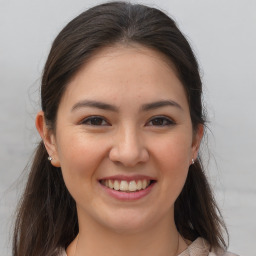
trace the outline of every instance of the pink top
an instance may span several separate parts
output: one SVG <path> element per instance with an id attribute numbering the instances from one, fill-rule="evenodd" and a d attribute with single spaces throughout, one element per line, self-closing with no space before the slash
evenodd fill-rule
<path id="1" fill-rule="evenodd" d="M 215 249 L 210 251 L 210 246 L 206 240 L 200 237 L 194 241 L 194 242 L 189 245 L 187 249 L 177 256 L 238 256 L 238 255 L 228 252 L 226 252 L 221 249 Z M 65 253 L 64 249 L 60 256 L 67 256 L 66 251 Z"/>

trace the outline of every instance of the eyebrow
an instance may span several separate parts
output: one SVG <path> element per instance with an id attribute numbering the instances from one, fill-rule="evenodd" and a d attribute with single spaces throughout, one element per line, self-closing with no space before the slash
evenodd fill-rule
<path id="1" fill-rule="evenodd" d="M 180 109 L 181 110 L 183 110 L 181 106 L 176 102 L 172 100 L 160 100 L 162 101 L 158 101 L 142 105 L 141 110 L 143 111 L 147 111 L 163 107 L 168 106 L 176 107 Z"/>
<path id="2" fill-rule="evenodd" d="M 118 112 L 118 107 L 110 104 L 98 101 L 90 100 L 82 100 L 77 103 L 72 107 L 71 111 L 73 111 L 79 108 L 90 107 L 106 110 L 112 111 L 114 112 Z M 152 110 L 163 107 L 168 106 L 176 107 L 182 110 L 183 110 L 181 106 L 176 102 L 172 100 L 162 100 L 154 102 L 151 103 L 143 104 L 140 109 L 142 111 L 147 111 Z"/>
<path id="3" fill-rule="evenodd" d="M 102 102 L 90 100 L 82 100 L 84 101 L 80 101 L 73 106 L 71 111 L 73 111 L 79 108 L 87 107 L 91 107 L 100 109 L 112 111 L 117 113 L 118 109 L 116 106 Z"/>

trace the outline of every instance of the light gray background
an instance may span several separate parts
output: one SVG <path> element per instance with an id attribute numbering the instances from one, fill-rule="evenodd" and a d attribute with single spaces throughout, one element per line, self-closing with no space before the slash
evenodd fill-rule
<path id="1" fill-rule="evenodd" d="M 255 218 L 256 206 L 256 174 L 255 170 L 256 162 L 256 103 L 255 99 L 256 89 L 255 63 L 256 59 L 256 1 L 252 0 L 218 0 L 214 1 L 206 0 L 168 0 L 149 1 L 145 0 L 140 2 L 160 7 L 174 17 L 181 29 L 186 35 L 191 43 L 198 58 L 202 71 L 202 76 L 205 88 L 205 102 L 208 109 L 209 127 L 213 134 L 209 133 L 208 138 L 210 161 L 207 169 L 230 233 L 230 250 L 242 255 L 255 256 L 256 222 Z M 39 108 L 38 100 L 41 72 L 52 41 L 59 31 L 68 21 L 87 8 L 101 1 L 77 0 L 46 0 L 42 1 L 32 0 L 0 0 L 0 152 L 0 255 L 10 255 L 10 227 L 13 221 L 12 216 L 20 189 L 16 182 L 32 153 L 38 139 L 34 126 L 34 117 Z"/>

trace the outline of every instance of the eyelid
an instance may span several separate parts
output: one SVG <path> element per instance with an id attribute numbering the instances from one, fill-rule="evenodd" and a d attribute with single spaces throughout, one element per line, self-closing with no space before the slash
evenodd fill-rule
<path id="1" fill-rule="evenodd" d="M 93 115 L 82 119 L 78 124 L 85 125 L 96 127 L 107 126 L 111 126 L 111 125 L 107 119 L 105 117 L 97 115 Z M 146 126 L 153 126 L 158 127 L 171 126 L 176 124 L 176 122 L 171 118 L 166 116 L 160 115 L 159 115 L 151 117 L 146 123 Z M 149 123 L 157 119 L 162 119 L 165 124 L 152 124 L 150 125 Z M 94 124 L 88 122 L 96 121 L 97 119 L 101 120 L 104 123 L 98 124 Z"/>
<path id="2" fill-rule="evenodd" d="M 151 126 L 161 127 L 168 126 L 172 126 L 176 124 L 176 122 L 171 118 L 166 116 L 160 115 L 156 116 L 154 116 L 149 119 L 150 120 L 146 122 L 146 125 Z M 147 125 L 151 122 L 155 120 L 153 119 L 163 119 L 163 120 L 168 122 L 168 124 L 158 125 Z"/>
<path id="3" fill-rule="evenodd" d="M 107 119 L 102 116 L 97 115 L 93 115 L 82 119 L 79 123 L 79 124 L 84 125 L 92 126 L 94 127 L 107 126 L 111 126 L 109 122 L 108 123 Z M 89 122 L 93 120 L 94 119 L 101 119 L 104 123 L 105 121 L 105 124 L 101 124 L 97 125 L 98 124 L 92 125 L 94 124 L 90 124 L 86 123 Z"/>

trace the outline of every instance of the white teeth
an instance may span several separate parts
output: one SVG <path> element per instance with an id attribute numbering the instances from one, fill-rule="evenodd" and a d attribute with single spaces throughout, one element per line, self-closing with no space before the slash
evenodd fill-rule
<path id="1" fill-rule="evenodd" d="M 123 180 L 120 182 L 120 190 L 123 191 L 127 191 L 129 188 L 128 182 Z"/>
<path id="2" fill-rule="evenodd" d="M 113 184 L 112 180 L 108 180 L 108 187 L 112 189 L 114 188 L 114 184 Z"/>
<path id="3" fill-rule="evenodd" d="M 148 184 L 147 185 L 147 180 L 143 180 L 142 183 L 142 189 L 145 189 L 146 188 Z"/>
<path id="4" fill-rule="evenodd" d="M 114 190 L 119 190 L 120 189 L 120 185 L 118 181 L 116 179 L 114 182 Z"/>
<path id="5" fill-rule="evenodd" d="M 138 191 L 144 189 L 149 186 L 150 182 L 150 181 L 145 179 L 143 180 L 139 180 L 137 181 L 133 180 L 128 182 L 125 180 L 102 180 L 102 184 L 105 186 L 118 191 L 119 189 L 120 191 L 133 192 Z"/>
<path id="6" fill-rule="evenodd" d="M 137 189 L 140 190 L 142 189 L 142 181 L 140 179 L 137 183 Z"/>
<path id="7" fill-rule="evenodd" d="M 129 191 L 136 191 L 137 190 L 137 186 L 135 181 L 130 181 L 129 184 Z"/>

